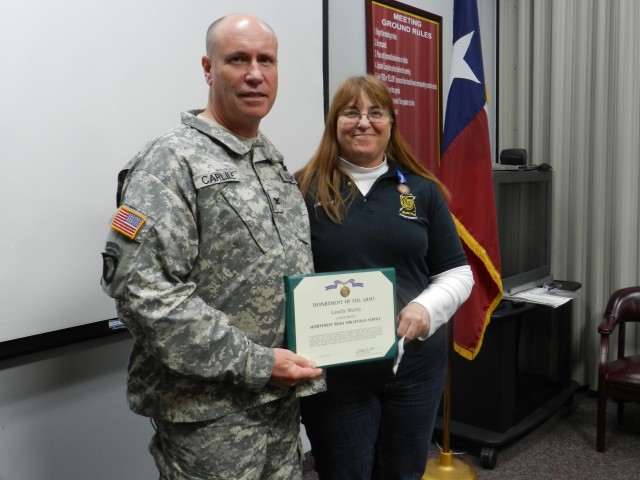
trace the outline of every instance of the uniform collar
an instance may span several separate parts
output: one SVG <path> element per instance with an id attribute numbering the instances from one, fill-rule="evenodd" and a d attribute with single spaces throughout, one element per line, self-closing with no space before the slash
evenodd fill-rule
<path id="1" fill-rule="evenodd" d="M 281 163 L 283 162 L 283 156 L 259 130 L 256 140 L 251 144 L 243 140 L 226 129 L 220 126 L 197 117 L 204 110 L 198 109 L 184 112 L 181 113 L 181 122 L 186 125 L 199 131 L 208 136 L 213 138 L 230 150 L 239 155 L 246 155 L 253 149 L 253 161 L 256 162 L 268 160 Z"/>

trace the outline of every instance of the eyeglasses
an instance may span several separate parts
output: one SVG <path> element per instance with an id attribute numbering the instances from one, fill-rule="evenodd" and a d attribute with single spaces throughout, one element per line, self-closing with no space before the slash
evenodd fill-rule
<path id="1" fill-rule="evenodd" d="M 388 112 L 386 110 L 378 109 L 373 109 L 368 112 L 362 113 L 355 109 L 347 109 L 339 113 L 339 115 L 344 118 L 347 123 L 358 123 L 362 117 L 362 116 L 366 116 L 370 124 L 380 124 L 389 121 L 390 117 Z"/>

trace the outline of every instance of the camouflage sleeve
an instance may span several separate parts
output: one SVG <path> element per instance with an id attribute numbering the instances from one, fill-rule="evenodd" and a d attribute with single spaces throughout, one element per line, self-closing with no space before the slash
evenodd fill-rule
<path id="1" fill-rule="evenodd" d="M 128 176 L 122 204 L 112 223 L 113 227 L 119 214 L 130 219 L 131 227 L 124 222 L 120 231 L 116 227 L 110 230 L 105 253 L 105 270 L 102 281 L 104 291 L 116 299 L 120 317 L 135 337 L 153 357 L 168 368 L 182 375 L 232 383 L 250 390 L 258 390 L 264 387 L 270 376 L 275 360 L 273 350 L 252 341 L 239 329 L 230 325 L 228 316 L 204 302 L 197 294 L 197 285 L 187 280 L 199 252 L 198 233 L 194 212 L 183 192 L 177 192 L 169 188 L 155 176 L 147 172 L 138 170 Z"/>

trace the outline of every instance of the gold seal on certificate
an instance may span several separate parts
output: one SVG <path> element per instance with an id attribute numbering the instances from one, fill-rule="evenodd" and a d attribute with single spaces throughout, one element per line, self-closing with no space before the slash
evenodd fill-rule
<path id="1" fill-rule="evenodd" d="M 397 351 L 395 285 L 395 269 L 384 268 L 287 276 L 285 278 L 287 334 L 288 346 L 291 350 L 312 360 L 320 367 L 326 367 L 395 357 Z"/>

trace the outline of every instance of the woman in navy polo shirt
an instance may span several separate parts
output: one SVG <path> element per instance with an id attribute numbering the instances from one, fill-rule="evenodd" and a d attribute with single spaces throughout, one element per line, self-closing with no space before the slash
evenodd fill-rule
<path id="1" fill-rule="evenodd" d="M 424 473 L 435 420 L 445 381 L 446 347 L 443 326 L 470 294 L 473 279 L 446 201 L 447 190 L 415 157 L 398 132 L 392 98 L 384 83 L 374 76 L 367 75 L 347 79 L 335 93 L 320 144 L 308 164 L 296 174 L 309 212 L 315 272 L 391 267 L 396 269 L 397 317 L 397 335 L 403 342 L 403 354 L 396 368 L 392 359 L 327 368 L 327 392 L 302 399 L 302 420 L 311 444 L 316 470 L 321 480 L 420 479 Z"/>

